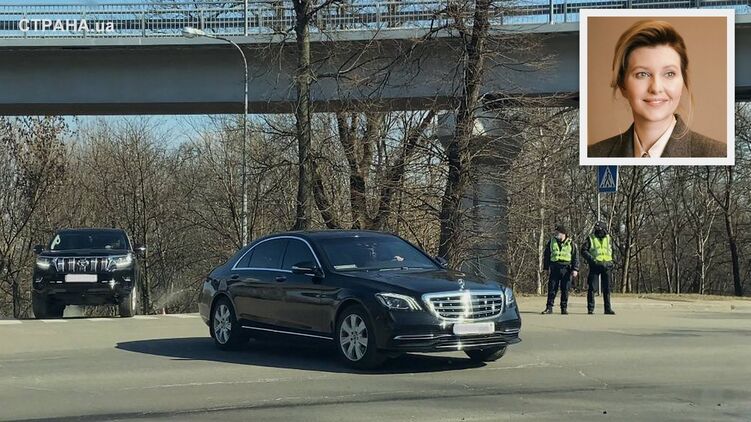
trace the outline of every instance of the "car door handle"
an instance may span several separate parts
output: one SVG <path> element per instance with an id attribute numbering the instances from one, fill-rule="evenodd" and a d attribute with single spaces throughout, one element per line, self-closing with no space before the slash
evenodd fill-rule
<path id="1" fill-rule="evenodd" d="M 238 280 L 240 276 L 238 274 L 234 274 L 231 276 L 231 280 Z"/>
<path id="2" fill-rule="evenodd" d="M 279 282 L 283 282 L 286 281 L 287 277 L 285 276 L 276 276 L 275 279 L 275 281 Z"/>

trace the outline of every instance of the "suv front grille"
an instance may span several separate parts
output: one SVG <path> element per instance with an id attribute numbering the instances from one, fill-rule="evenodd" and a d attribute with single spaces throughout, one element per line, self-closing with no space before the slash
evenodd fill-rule
<path id="1" fill-rule="evenodd" d="M 427 303 L 429 308 L 433 314 L 442 319 L 450 321 L 475 321 L 497 317 L 503 312 L 504 298 L 503 292 L 499 291 L 456 291 L 448 292 L 427 294 L 423 295 L 423 300 Z"/>
<path id="2" fill-rule="evenodd" d="M 53 264 L 57 272 L 64 273 L 96 273 L 109 272 L 110 263 L 109 258 L 93 257 L 77 257 L 73 258 L 53 258 Z"/>

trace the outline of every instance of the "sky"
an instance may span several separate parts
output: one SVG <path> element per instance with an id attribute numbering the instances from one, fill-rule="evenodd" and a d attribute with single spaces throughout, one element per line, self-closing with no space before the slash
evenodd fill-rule
<path id="1" fill-rule="evenodd" d="M 114 124 L 124 119 L 143 118 L 147 118 L 153 127 L 158 128 L 160 132 L 168 133 L 171 146 L 176 146 L 193 138 L 195 134 L 194 126 L 189 124 L 187 119 L 194 120 L 196 123 L 208 118 L 206 116 L 162 115 L 155 115 L 151 116 L 62 116 L 65 120 L 72 132 L 76 132 L 79 126 L 85 127 L 91 124 L 95 124 L 99 119 Z"/>

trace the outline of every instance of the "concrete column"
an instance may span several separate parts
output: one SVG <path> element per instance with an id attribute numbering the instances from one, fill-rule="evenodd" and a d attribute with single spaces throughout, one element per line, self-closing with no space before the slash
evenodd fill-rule
<path id="1" fill-rule="evenodd" d="M 467 233 L 466 240 L 469 253 L 460 269 L 468 273 L 477 274 L 490 279 L 504 279 L 507 273 L 506 264 L 502 259 L 506 244 L 508 226 L 507 213 L 507 188 L 498 177 L 501 172 L 505 171 L 519 152 L 521 146 L 512 135 L 516 132 L 504 122 L 498 111 L 480 113 L 476 119 L 471 142 L 474 158 L 472 165 L 471 183 L 463 199 L 462 207 L 465 212 L 464 228 Z M 455 113 L 449 112 L 438 116 L 437 138 L 446 147 L 453 137 L 455 125 Z"/>

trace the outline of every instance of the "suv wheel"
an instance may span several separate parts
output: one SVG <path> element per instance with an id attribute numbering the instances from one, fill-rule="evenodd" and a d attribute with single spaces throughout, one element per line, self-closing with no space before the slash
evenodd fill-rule
<path id="1" fill-rule="evenodd" d="M 62 318 L 65 306 L 64 304 L 56 304 L 52 302 L 45 296 L 40 294 L 32 293 L 32 309 L 36 319 L 57 318 Z"/>
<path id="2" fill-rule="evenodd" d="M 48 306 L 46 298 L 32 292 L 32 308 L 34 315 L 36 319 L 41 319 L 48 318 L 48 313 L 47 308 Z"/>
<path id="3" fill-rule="evenodd" d="M 375 331 L 364 308 L 360 306 L 351 306 L 343 311 L 337 321 L 335 341 L 337 350 L 339 355 L 347 365 L 359 369 L 371 369 L 376 367 L 383 363 L 386 358 L 377 348 L 375 336 Z"/>
<path id="4" fill-rule="evenodd" d="M 229 300 L 225 298 L 220 298 L 215 305 L 211 314 L 210 329 L 210 333 L 217 347 L 223 350 L 230 350 L 239 348 L 249 340 L 249 336 L 240 325 L 237 320 L 233 307 Z"/>
<path id="5" fill-rule="evenodd" d="M 129 294 L 123 297 L 118 305 L 118 308 L 120 317 L 132 317 L 136 312 L 138 300 L 138 294 L 137 285 L 134 284 Z"/>
<path id="6" fill-rule="evenodd" d="M 497 360 L 504 356 L 507 346 L 498 346 L 489 348 L 473 350 L 466 350 L 465 352 L 469 358 L 473 361 L 478 362 L 492 362 Z"/>

